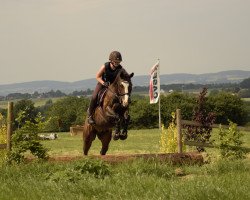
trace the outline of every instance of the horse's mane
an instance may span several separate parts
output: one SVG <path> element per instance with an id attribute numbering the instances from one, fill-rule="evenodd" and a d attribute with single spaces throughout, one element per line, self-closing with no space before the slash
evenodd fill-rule
<path id="1" fill-rule="evenodd" d="M 130 84 L 131 82 L 131 77 L 130 76 L 124 68 L 121 68 L 118 73 L 114 82 L 115 83 L 116 83 L 121 80 L 121 79 L 129 82 Z"/>

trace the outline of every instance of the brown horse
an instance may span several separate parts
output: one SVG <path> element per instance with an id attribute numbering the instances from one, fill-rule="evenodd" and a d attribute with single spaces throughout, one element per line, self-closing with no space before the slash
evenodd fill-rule
<path id="1" fill-rule="evenodd" d="M 100 153 L 101 155 L 105 155 L 108 149 L 112 136 L 112 128 L 116 127 L 115 135 L 114 136 L 114 140 L 120 139 L 123 140 L 127 138 L 127 132 L 128 124 L 130 119 L 129 114 L 130 95 L 132 90 L 132 84 L 131 79 L 135 73 L 128 74 L 123 68 L 118 73 L 115 80 L 106 90 L 102 101 L 99 101 L 99 105 L 96 109 L 93 116 L 95 120 L 95 124 L 92 125 L 87 122 L 87 118 L 85 121 L 83 136 L 83 151 L 84 155 L 87 155 L 92 143 L 96 136 L 100 139 L 102 143 L 102 147 Z"/>

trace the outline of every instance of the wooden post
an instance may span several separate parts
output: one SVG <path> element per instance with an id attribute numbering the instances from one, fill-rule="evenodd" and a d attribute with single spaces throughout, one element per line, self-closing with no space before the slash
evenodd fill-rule
<path id="1" fill-rule="evenodd" d="M 7 150 L 10 151 L 11 149 L 11 138 L 13 130 L 13 102 L 8 102 L 8 108 L 7 123 Z"/>
<path id="2" fill-rule="evenodd" d="M 181 128 L 182 130 L 181 117 L 181 111 L 182 110 L 178 109 L 176 111 L 176 115 L 177 131 L 177 141 L 178 149 L 178 153 L 182 153 L 182 133 Z"/>
<path id="3" fill-rule="evenodd" d="M 161 132 L 161 111 L 160 98 L 160 93 L 159 95 L 158 105 L 159 113 L 159 129 Z"/>

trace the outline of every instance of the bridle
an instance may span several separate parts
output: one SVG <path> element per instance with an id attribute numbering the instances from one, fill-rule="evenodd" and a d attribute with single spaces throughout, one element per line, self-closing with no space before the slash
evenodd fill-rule
<path id="1" fill-rule="evenodd" d="M 113 95 L 114 96 L 119 100 L 119 103 L 121 103 L 121 97 L 126 96 L 124 95 L 128 95 L 130 99 L 131 92 L 121 93 L 119 90 L 119 86 L 118 89 L 118 93 L 115 92 L 109 87 L 106 89 L 109 90 Z M 128 81 L 120 81 L 123 82 L 130 83 Z"/>
<path id="2" fill-rule="evenodd" d="M 130 97 L 130 93 L 129 92 L 123 93 L 122 94 L 119 90 L 119 86 L 118 89 L 118 96 L 122 96 L 129 95 Z M 122 81 L 120 82 L 127 83 L 129 86 L 129 82 L 127 81 Z"/>

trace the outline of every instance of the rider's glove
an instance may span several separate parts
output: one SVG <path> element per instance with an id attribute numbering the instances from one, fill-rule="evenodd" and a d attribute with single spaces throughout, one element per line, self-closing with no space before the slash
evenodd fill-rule
<path id="1" fill-rule="evenodd" d="M 110 85 L 109 82 L 105 82 L 102 84 L 106 87 L 108 87 Z"/>

